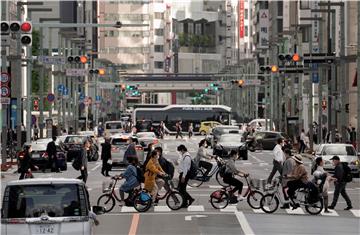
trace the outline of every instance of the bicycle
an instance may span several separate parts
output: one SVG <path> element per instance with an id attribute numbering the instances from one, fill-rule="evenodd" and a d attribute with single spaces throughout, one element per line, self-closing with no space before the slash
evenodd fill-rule
<path id="1" fill-rule="evenodd" d="M 300 188 L 295 191 L 295 198 L 292 200 L 295 201 L 290 203 L 293 208 L 294 209 L 298 208 L 296 207 L 304 206 L 307 212 L 312 215 L 316 215 L 320 213 L 322 211 L 323 207 L 323 201 L 320 193 L 319 195 L 319 199 L 317 202 L 311 203 L 309 201 L 309 190 L 306 188 Z M 275 182 L 274 192 L 268 193 L 263 196 L 260 201 L 260 206 L 262 210 L 266 213 L 273 213 L 278 209 L 280 201 L 283 205 L 284 202 L 281 197 L 280 194 L 281 181 L 281 177 L 277 177 L 277 179 Z"/>
<path id="2" fill-rule="evenodd" d="M 105 208 L 104 211 L 106 213 L 110 212 L 114 207 L 115 205 L 115 200 L 121 203 L 121 199 L 117 196 L 115 191 L 115 187 L 117 183 L 120 179 L 119 177 L 111 177 L 112 181 L 109 186 L 108 188 L 104 189 L 104 193 L 98 198 L 97 202 L 97 206 L 101 206 Z M 137 195 L 141 190 L 141 186 L 139 186 L 130 191 L 128 197 L 124 200 L 126 206 L 131 206 L 132 203 L 135 195 Z"/>
<path id="3" fill-rule="evenodd" d="M 225 187 L 229 185 L 223 182 L 223 178 L 220 173 L 222 168 L 225 168 L 225 161 L 219 157 L 217 156 L 215 156 L 216 164 L 216 166 L 212 168 L 208 175 L 206 176 L 204 176 L 205 172 L 205 170 L 201 168 L 198 168 L 197 173 L 195 178 L 191 179 L 189 179 L 188 184 L 189 186 L 194 187 L 198 187 L 204 183 L 204 182 L 208 182 L 215 173 L 216 180 L 219 184 L 220 185 Z"/>
<path id="4" fill-rule="evenodd" d="M 172 210 L 178 210 L 180 209 L 182 205 L 184 200 L 183 197 L 178 191 L 174 190 L 174 186 L 172 180 L 168 177 L 164 177 L 165 183 L 169 185 L 169 190 L 163 195 L 157 195 L 155 200 L 157 201 L 161 200 L 166 199 L 166 203 L 168 207 Z M 150 209 L 151 206 L 153 202 L 152 201 L 151 195 L 145 190 L 143 190 L 143 191 L 136 196 L 135 195 L 134 202 L 134 207 L 137 211 L 141 212 L 145 212 Z"/>
<path id="5" fill-rule="evenodd" d="M 222 209 L 226 208 L 229 204 L 235 204 L 239 201 L 237 201 L 236 197 L 234 201 L 234 196 L 232 192 L 232 186 L 227 186 L 215 191 L 210 195 L 210 202 L 212 206 L 216 209 Z M 256 189 L 253 189 L 253 185 L 250 183 L 251 181 L 248 176 L 245 177 L 247 184 L 248 188 L 247 189 L 243 196 L 247 198 L 247 201 L 250 207 L 254 209 L 260 209 L 260 201 L 263 196 L 262 192 Z"/>

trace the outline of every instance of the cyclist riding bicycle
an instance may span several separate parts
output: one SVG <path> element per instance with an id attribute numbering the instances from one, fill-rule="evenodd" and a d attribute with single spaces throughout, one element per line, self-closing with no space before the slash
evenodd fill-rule
<path id="1" fill-rule="evenodd" d="M 138 159 L 136 158 L 129 158 L 129 164 L 126 169 L 122 174 L 114 176 L 114 178 L 116 178 L 120 179 L 125 178 L 125 182 L 123 183 L 119 189 L 120 197 L 121 201 L 120 202 L 120 206 L 124 206 L 125 202 L 125 193 L 130 193 L 132 192 L 134 188 L 138 187 L 140 185 L 139 178 L 137 175 L 137 170 L 136 168 L 138 164 Z"/>
<path id="2" fill-rule="evenodd" d="M 203 177 L 205 177 L 208 175 L 211 170 L 213 166 L 213 164 L 209 162 L 214 156 L 208 153 L 206 147 L 207 149 L 207 141 L 204 139 L 199 142 L 199 148 L 196 156 L 194 160 L 194 161 L 200 169 L 200 167 L 207 169 L 206 170 Z"/>
<path id="3" fill-rule="evenodd" d="M 236 200 L 241 201 L 245 199 L 241 194 L 242 193 L 243 183 L 237 179 L 236 180 L 235 175 L 244 176 L 242 177 L 247 177 L 249 174 L 243 171 L 237 169 L 235 165 L 235 162 L 238 158 L 238 152 L 234 150 L 231 150 L 230 155 L 230 159 L 226 162 L 226 166 L 225 173 L 223 179 L 224 182 L 234 187 L 231 192 L 231 194 L 234 194 L 237 190 L 238 192 L 238 196 Z"/>

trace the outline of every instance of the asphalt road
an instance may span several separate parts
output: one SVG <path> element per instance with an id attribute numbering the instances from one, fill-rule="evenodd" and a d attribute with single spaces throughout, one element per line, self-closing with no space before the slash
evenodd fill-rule
<path id="1" fill-rule="evenodd" d="M 358 178 L 348 184 L 347 191 L 352 201 L 354 209 L 350 211 L 343 211 L 346 206 L 344 199 L 340 196 L 337 206 L 331 214 L 323 214 L 316 216 L 309 215 L 304 209 L 290 210 L 283 210 L 279 209 L 273 214 L 266 214 L 259 210 L 252 209 L 245 201 L 234 205 L 229 205 L 225 210 L 216 210 L 209 204 L 209 195 L 220 187 L 214 178 L 198 188 L 188 188 L 189 193 L 197 200 L 189 208 L 176 211 L 170 211 L 164 201 L 160 201 L 159 205 L 152 208 L 146 213 L 136 213 L 133 208 L 116 206 L 112 212 L 99 216 L 100 225 L 96 227 L 96 234 L 110 235 L 115 234 L 214 234 L 254 234 L 258 235 L 267 234 L 341 234 L 360 234 L 360 182 Z M 266 179 L 272 167 L 272 155 L 270 150 L 257 153 L 249 153 L 249 160 L 236 162 L 237 167 L 250 173 L 251 177 L 255 179 Z M 92 205 L 96 205 L 97 198 L 101 195 L 103 182 L 109 182 L 109 178 L 100 175 L 101 165 L 100 159 L 98 162 L 90 162 L 88 167 L 89 171 L 88 188 Z M 175 140 L 174 137 L 169 137 L 162 141 L 165 157 L 171 160 L 176 160 L 179 156 L 176 151 L 176 147 L 181 143 L 187 146 L 191 155 L 195 156 L 197 149 L 197 144 L 202 137 L 197 136 L 190 140 Z M 35 177 L 76 178 L 79 174 L 69 164 L 67 172 L 59 173 L 34 173 Z M 11 172 L 4 172 L 1 187 L 2 194 L 7 181 L 18 179 L 19 174 Z M 304 158 L 304 163 L 310 171 L 310 161 Z M 121 169 L 114 169 L 110 174 L 121 174 Z M 332 200 L 334 186 L 330 187 L 330 200 Z"/>

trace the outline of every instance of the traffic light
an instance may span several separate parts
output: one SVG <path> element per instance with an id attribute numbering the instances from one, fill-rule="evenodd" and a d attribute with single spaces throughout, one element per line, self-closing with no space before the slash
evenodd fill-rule
<path id="1" fill-rule="evenodd" d="M 268 66 L 261 66 L 259 67 L 260 71 L 264 73 L 267 72 L 271 72 L 271 66 L 267 65 Z"/>
<path id="2" fill-rule="evenodd" d="M 27 21 L 25 22 L 23 22 L 20 27 L 21 33 L 21 39 L 20 37 L 21 43 L 25 46 L 30 46 L 32 43 L 32 23 Z"/>
<path id="3" fill-rule="evenodd" d="M 278 66 L 274 65 L 272 66 L 271 67 L 271 72 L 274 73 L 278 72 L 279 70 Z"/>
<path id="4" fill-rule="evenodd" d="M 125 84 L 121 84 L 121 90 L 123 93 L 126 89 L 126 85 Z"/>
<path id="5" fill-rule="evenodd" d="M 238 80 L 238 85 L 241 89 L 242 88 L 245 82 L 243 79 L 239 79 L 241 80 Z"/>
<path id="6" fill-rule="evenodd" d="M 99 69 L 99 75 L 105 75 L 105 70 L 103 69 Z"/>
<path id="7" fill-rule="evenodd" d="M 206 93 L 208 93 L 209 89 L 207 88 L 205 88 L 204 91 Z"/>
<path id="8" fill-rule="evenodd" d="M 81 56 L 68 56 L 67 61 L 70 63 L 79 63 L 86 64 L 88 60 L 89 59 L 85 56 L 83 55 Z"/>
<path id="9" fill-rule="evenodd" d="M 295 54 L 280 54 L 278 55 L 278 59 L 282 62 L 298 62 L 302 59 L 301 58 L 298 53 L 293 53 Z"/>
<path id="10" fill-rule="evenodd" d="M 10 27 L 9 23 L 4 21 L 5 22 L 1 22 L 1 35 L 8 35 L 10 32 Z"/>
<path id="11" fill-rule="evenodd" d="M 90 75 L 95 75 L 96 74 L 101 75 L 105 75 L 106 72 L 105 69 L 100 69 L 102 68 L 94 69 L 95 68 L 89 70 L 89 72 Z"/>
<path id="12" fill-rule="evenodd" d="M 39 111 L 39 101 L 37 98 L 33 100 L 33 110 L 35 111 Z"/>

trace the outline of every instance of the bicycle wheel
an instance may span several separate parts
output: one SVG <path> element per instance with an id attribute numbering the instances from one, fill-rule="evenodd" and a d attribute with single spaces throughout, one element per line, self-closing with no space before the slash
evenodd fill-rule
<path id="1" fill-rule="evenodd" d="M 143 200 L 141 194 L 142 193 L 140 193 L 136 195 L 134 199 L 134 208 L 139 212 L 145 212 L 150 209 L 152 202 L 151 196 L 149 194 L 149 198 L 147 200 Z"/>
<path id="2" fill-rule="evenodd" d="M 203 184 L 204 180 L 204 174 L 203 170 L 199 168 L 197 172 L 197 174 L 195 178 L 193 179 L 189 179 L 188 184 L 189 186 L 194 187 L 198 187 Z"/>
<path id="3" fill-rule="evenodd" d="M 248 195 L 247 197 L 247 201 L 250 207 L 254 209 L 260 209 L 260 202 L 262 197 L 264 196 L 263 193 L 257 190 L 251 190 Z"/>
<path id="4" fill-rule="evenodd" d="M 323 200 L 321 199 L 316 202 L 311 204 L 305 205 L 305 208 L 308 213 L 312 215 L 316 215 L 320 213 L 322 211 L 323 207 Z"/>
<path id="5" fill-rule="evenodd" d="M 218 191 L 214 191 L 210 196 L 210 202 L 213 207 L 213 208 L 218 209 L 222 209 L 226 208 L 229 203 L 229 201 L 230 197 L 229 197 L 228 193 L 223 190 L 216 190 Z"/>
<path id="6" fill-rule="evenodd" d="M 178 192 L 177 191 L 173 191 L 167 196 L 166 201 L 166 203 L 168 207 L 172 210 L 179 210 L 183 204 L 184 200 L 182 195 Z"/>
<path id="7" fill-rule="evenodd" d="M 220 176 L 220 171 L 217 171 L 216 176 L 215 176 L 218 183 L 220 185 L 224 187 L 226 187 L 230 185 L 228 184 L 223 181 L 223 177 Z"/>
<path id="8" fill-rule="evenodd" d="M 104 194 L 100 196 L 97 201 L 97 206 L 101 206 L 105 208 L 105 213 L 107 213 L 111 211 L 114 207 L 115 205 L 115 201 L 114 197 L 110 194 Z"/>
<path id="9" fill-rule="evenodd" d="M 263 196 L 260 201 L 260 208 L 266 213 L 272 213 L 276 211 L 279 205 L 279 200 L 275 194 L 267 194 Z"/>

